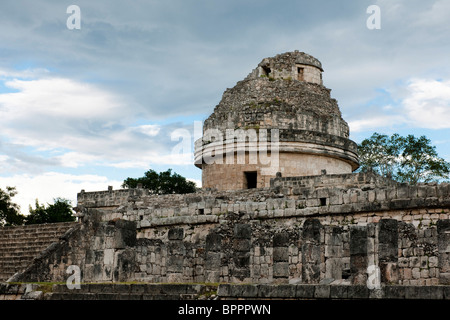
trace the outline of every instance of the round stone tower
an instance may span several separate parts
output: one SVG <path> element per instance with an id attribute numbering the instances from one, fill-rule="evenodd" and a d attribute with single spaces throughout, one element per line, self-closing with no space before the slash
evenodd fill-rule
<path id="1" fill-rule="evenodd" d="M 330 90 L 322 85 L 322 66 L 319 60 L 302 52 L 294 51 L 264 59 L 246 78 L 224 92 L 222 99 L 203 125 L 203 137 L 195 142 L 195 165 L 202 169 L 202 188 L 215 188 L 219 190 L 230 190 L 267 187 L 279 171 L 283 177 L 349 173 L 358 168 L 357 146 L 349 137 L 348 124 L 343 120 L 336 100 L 330 97 Z"/>

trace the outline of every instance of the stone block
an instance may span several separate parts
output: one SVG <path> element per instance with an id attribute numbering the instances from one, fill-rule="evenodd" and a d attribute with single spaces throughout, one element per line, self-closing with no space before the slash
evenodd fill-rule
<path id="1" fill-rule="evenodd" d="M 273 292 L 272 297 L 281 298 L 294 298 L 296 295 L 296 285 L 284 284 L 286 285 L 277 285 L 273 286 Z"/>
<path id="2" fill-rule="evenodd" d="M 183 270 L 184 256 L 178 255 L 170 255 L 169 257 L 168 255 L 167 271 L 170 272 L 180 273 L 184 271 Z"/>
<path id="3" fill-rule="evenodd" d="M 273 247 L 283 247 L 288 246 L 289 242 L 289 235 L 286 233 L 276 233 L 273 237 Z"/>
<path id="4" fill-rule="evenodd" d="M 230 284 L 219 284 L 217 292 L 217 295 L 220 297 L 230 297 L 231 295 L 231 289 L 232 285 Z"/>
<path id="5" fill-rule="evenodd" d="M 436 297 L 440 296 L 440 295 L 439 291 L 435 291 L 433 294 L 432 292 L 435 288 L 436 287 L 424 286 L 408 286 L 406 287 L 405 288 L 405 298 L 408 299 L 419 299 L 421 300 L 426 299 L 430 299 L 433 297 L 431 296 Z"/>
<path id="6" fill-rule="evenodd" d="M 170 228 L 168 234 L 168 239 L 171 240 L 183 240 L 184 236 L 184 229 L 182 228 Z"/>
<path id="7" fill-rule="evenodd" d="M 352 226 L 350 230 L 350 255 L 367 255 L 367 227 L 356 226 Z"/>
<path id="8" fill-rule="evenodd" d="M 306 299 L 314 298 L 315 286 L 316 285 L 297 284 L 299 285 L 296 285 L 295 297 L 297 298 Z"/>
<path id="9" fill-rule="evenodd" d="M 348 286 L 348 298 L 351 299 L 365 299 L 369 298 L 369 290 L 367 286 L 361 285 L 350 285 L 352 286 Z"/>
<path id="10" fill-rule="evenodd" d="M 402 185 L 397 188 L 397 198 L 400 199 L 406 199 L 410 198 L 409 192 L 410 190 L 408 185 Z"/>
<path id="11" fill-rule="evenodd" d="M 250 254 L 247 252 L 242 252 L 236 251 L 238 252 L 234 252 L 233 256 L 233 260 L 236 267 L 239 268 L 248 267 L 250 262 Z"/>
<path id="12" fill-rule="evenodd" d="M 288 248 L 286 247 L 274 247 L 273 250 L 273 258 L 274 262 L 284 262 L 288 261 L 289 255 Z"/>
<path id="13" fill-rule="evenodd" d="M 347 299 L 348 297 L 348 285 L 331 285 L 330 288 L 330 298 L 333 299 Z"/>
<path id="14" fill-rule="evenodd" d="M 273 285 L 269 284 L 261 284 L 256 286 L 257 288 L 257 297 L 260 298 L 270 298 L 275 297 L 274 294 Z"/>
<path id="15" fill-rule="evenodd" d="M 131 285 L 129 284 L 119 284 L 115 283 L 114 285 L 113 283 L 113 291 L 114 293 L 118 293 L 122 294 L 123 293 L 130 293 L 131 287 Z"/>
<path id="16" fill-rule="evenodd" d="M 440 272 L 439 275 L 439 284 L 444 285 L 450 285 L 450 272 Z"/>
<path id="17" fill-rule="evenodd" d="M 314 298 L 319 299 L 329 299 L 330 297 L 330 285 L 316 285 L 315 287 L 314 294 Z"/>
<path id="18" fill-rule="evenodd" d="M 443 288 L 442 286 L 443 295 L 443 299 L 448 300 L 450 300 L 450 286 L 444 286 Z"/>
<path id="19" fill-rule="evenodd" d="M 303 263 L 309 263 L 316 264 L 320 262 L 321 260 L 321 246 L 314 244 L 308 243 L 304 243 L 303 242 L 301 251 L 302 253 L 302 259 Z"/>
<path id="20" fill-rule="evenodd" d="M 104 292 L 106 293 L 98 293 L 94 296 L 96 296 L 95 300 L 109 301 L 113 301 L 120 300 L 121 297 L 120 294 L 114 293 Z"/>
<path id="21" fill-rule="evenodd" d="M 251 229 L 251 225 L 249 224 L 236 224 L 234 227 L 234 237 L 244 239 L 251 239 L 252 230 Z"/>
<path id="22" fill-rule="evenodd" d="M 317 219 L 308 219 L 303 223 L 303 228 L 302 239 L 316 242 L 320 242 L 320 237 L 322 226 L 319 220 Z"/>
<path id="23" fill-rule="evenodd" d="M 208 251 L 220 251 L 221 249 L 222 236 L 220 234 L 214 233 L 209 233 L 206 237 L 206 244 L 205 244 L 207 252 Z"/>
<path id="24" fill-rule="evenodd" d="M 376 201 L 381 202 L 386 200 L 386 190 L 382 189 L 375 189 L 376 197 Z"/>
<path id="25" fill-rule="evenodd" d="M 405 297 L 405 286 L 389 285 L 383 287 L 384 294 L 384 298 L 389 299 L 404 299 Z"/>
<path id="26" fill-rule="evenodd" d="M 236 238 L 234 239 L 233 240 L 233 250 L 241 252 L 246 252 L 250 251 L 251 247 L 251 241 L 248 239 Z"/>
<path id="27" fill-rule="evenodd" d="M 289 263 L 287 262 L 274 262 L 273 267 L 273 277 L 276 278 L 285 278 L 289 277 Z"/>
<path id="28" fill-rule="evenodd" d="M 444 287 L 442 286 L 435 286 L 431 285 L 433 286 L 429 286 L 429 298 L 433 300 L 440 300 L 444 299 Z"/>
<path id="29" fill-rule="evenodd" d="M 343 267 L 341 258 L 330 258 L 326 260 L 325 265 L 326 269 L 325 276 L 327 278 L 337 279 L 341 279 L 342 275 L 342 271 Z"/>
<path id="30" fill-rule="evenodd" d="M 205 268 L 211 270 L 217 269 L 220 268 L 221 264 L 221 253 L 219 252 L 208 252 L 206 253 L 205 264 Z"/>
<path id="31" fill-rule="evenodd" d="M 106 265 L 112 265 L 114 262 L 114 258 L 115 250 L 113 249 L 105 249 L 104 252 L 103 259 L 103 263 Z"/>

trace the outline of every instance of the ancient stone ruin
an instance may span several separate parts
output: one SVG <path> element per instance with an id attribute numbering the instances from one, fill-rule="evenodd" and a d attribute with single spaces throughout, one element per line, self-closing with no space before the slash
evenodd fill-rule
<path id="1" fill-rule="evenodd" d="M 222 299 L 245 298 L 348 299 L 355 298 L 450 299 L 450 185 L 433 183 L 413 185 L 400 184 L 371 173 L 352 173 L 358 168 L 357 145 L 349 139 L 349 127 L 342 118 L 338 105 L 322 82 L 322 65 L 317 59 L 304 53 L 295 51 L 264 59 L 247 77 L 225 92 L 222 99 L 204 124 L 203 137 L 196 142 L 195 165 L 202 170 L 203 189 L 193 194 L 155 195 L 142 188 L 79 193 L 77 207 L 81 220 L 12 278 L 9 282 L 63 282 L 67 280 L 69 267 L 75 265 L 81 270 L 82 289 L 68 290 L 65 285 L 54 286 L 53 299 L 72 297 L 116 298 L 123 294 L 142 299 L 157 292 L 159 298 L 171 296 L 197 298 L 215 287 L 215 294 Z"/>
<path id="2" fill-rule="evenodd" d="M 196 165 L 202 169 L 202 184 L 204 188 L 214 188 L 220 190 L 237 190 L 250 187 L 270 187 L 270 181 L 279 172 L 285 177 L 318 175 L 325 171 L 330 174 L 350 173 L 358 168 L 356 144 L 349 139 L 349 129 L 347 124 L 342 118 L 337 102 L 330 95 L 330 90 L 322 85 L 322 67 L 320 62 L 312 56 L 295 51 L 264 59 L 244 80 L 237 83 L 235 87 L 226 90 L 221 100 L 204 124 L 204 135 L 196 144 Z"/>

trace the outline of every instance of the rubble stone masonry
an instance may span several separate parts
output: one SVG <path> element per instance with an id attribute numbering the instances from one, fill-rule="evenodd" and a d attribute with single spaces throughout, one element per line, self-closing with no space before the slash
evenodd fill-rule
<path id="1" fill-rule="evenodd" d="M 431 285 L 450 284 L 450 222 L 449 218 L 450 192 L 448 184 L 402 185 L 371 174 L 358 173 L 272 179 L 270 188 L 235 191 L 221 191 L 203 190 L 193 194 L 179 195 L 152 195 L 145 189 L 113 190 L 98 192 L 82 192 L 78 194 L 78 210 L 83 213 L 82 222 L 66 238 L 44 253 L 16 281 L 61 281 L 67 277 L 65 270 L 72 264 L 80 266 L 84 282 L 134 281 L 182 283 L 187 282 L 280 284 L 317 284 L 321 283 L 365 285 L 370 275 L 368 266 L 376 266 L 380 272 L 381 283 L 403 285 Z"/>

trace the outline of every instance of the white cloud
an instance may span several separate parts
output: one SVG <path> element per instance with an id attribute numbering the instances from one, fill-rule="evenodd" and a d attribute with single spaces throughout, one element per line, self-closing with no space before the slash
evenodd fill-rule
<path id="1" fill-rule="evenodd" d="M 409 122 L 418 127 L 434 129 L 441 129 L 450 128 L 450 81 L 441 81 L 422 79 L 412 79 L 408 85 L 408 95 L 402 102 L 403 109 Z"/>
<path id="2" fill-rule="evenodd" d="M 131 128 L 133 129 L 149 136 L 155 136 L 159 133 L 161 128 L 160 127 L 159 125 L 142 125 L 140 126 Z"/>
<path id="3" fill-rule="evenodd" d="M 0 95 L 1 116 L 2 122 L 18 121 L 33 118 L 37 121 L 45 121 L 47 119 L 51 119 L 76 121 L 80 119 L 101 119 L 106 122 L 107 120 L 114 119 L 118 116 L 124 114 L 123 108 L 124 104 L 120 102 L 120 98 L 108 92 L 89 84 L 77 82 L 69 79 L 61 78 L 43 78 L 32 80 L 20 80 L 16 79 L 5 82 L 5 86 L 20 91 Z"/>
<path id="4" fill-rule="evenodd" d="M 392 92 L 398 96 L 399 101 L 397 107 L 391 104 L 378 107 L 378 113 L 372 111 L 366 114 L 363 114 L 348 122 L 351 132 L 360 132 L 379 128 L 406 125 L 417 128 L 438 129 L 445 129 L 450 128 L 450 81 L 439 81 L 431 79 L 423 79 L 416 78 L 408 80 L 405 85 L 393 89 Z M 384 111 L 387 113 L 379 113 Z"/>
<path id="5" fill-rule="evenodd" d="M 40 151 L 41 160 L 51 160 L 47 164 L 75 168 L 90 164 L 98 164 L 122 168 L 140 167 L 148 168 L 150 163 L 157 164 L 186 164 L 186 157 L 173 157 L 171 148 L 176 142 L 170 140 L 170 131 L 178 128 L 173 124 L 163 126 L 155 124 L 145 124 L 137 126 L 129 126 L 135 120 L 145 121 L 129 109 L 121 97 L 93 85 L 62 78 L 45 77 L 32 80 L 11 80 L 4 82 L 7 87 L 18 91 L 0 94 L 0 125 L 2 129 L 2 140 L 7 140 L 10 154 L 0 147 L 5 155 L 0 160 L 0 169 L 12 168 L 16 165 L 25 166 L 17 156 L 17 150 L 26 148 Z M 5 163 L 8 155 L 15 162 Z M 36 164 L 36 158 L 30 159 Z M 11 153 L 14 148 L 15 156 Z"/>
<path id="6" fill-rule="evenodd" d="M 85 164 L 90 163 L 94 163 L 99 161 L 102 159 L 98 156 L 95 156 L 83 153 L 75 152 L 67 152 L 62 155 L 54 158 L 59 162 L 62 167 L 71 168 L 77 168 Z"/>
<path id="7" fill-rule="evenodd" d="M 34 176 L 24 174 L 17 175 L 10 177 L 0 177 L 0 188 L 4 190 L 6 186 L 16 187 L 18 194 L 11 200 L 20 205 L 22 214 L 28 214 L 28 208 L 31 204 L 33 208 L 37 198 L 40 204 L 53 203 L 53 199 L 59 197 L 65 198 L 71 200 L 73 206 L 76 206 L 76 196 L 83 188 L 86 192 L 91 191 L 107 190 L 108 186 L 112 186 L 116 189 L 119 189 L 122 182 L 108 179 L 107 177 L 95 175 L 76 175 L 53 172 L 49 172 Z"/>
<path id="8" fill-rule="evenodd" d="M 404 123 L 404 117 L 399 115 L 382 115 L 372 116 L 368 115 L 361 119 L 353 120 L 348 122 L 350 130 L 350 132 L 359 132 L 363 131 L 372 130 L 382 127 L 387 127 Z"/>

